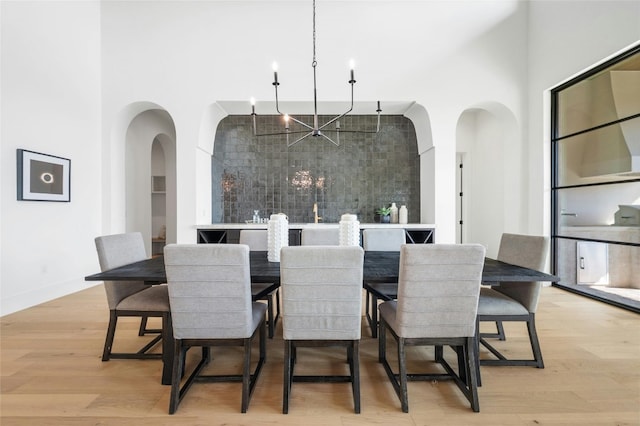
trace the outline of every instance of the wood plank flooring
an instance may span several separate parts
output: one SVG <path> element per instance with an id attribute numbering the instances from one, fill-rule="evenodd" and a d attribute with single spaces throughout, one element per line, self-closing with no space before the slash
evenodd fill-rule
<path id="1" fill-rule="evenodd" d="M 640 315 L 554 288 L 543 288 L 537 322 L 546 368 L 518 367 L 482 367 L 483 385 L 479 391 L 481 413 L 474 413 L 452 382 L 414 382 L 409 384 L 409 414 L 401 413 L 399 402 L 377 358 L 377 340 L 372 339 L 364 321 L 361 348 L 362 414 L 354 415 L 350 385 L 294 383 L 289 415 L 282 415 L 282 366 L 283 348 L 280 323 L 276 337 L 268 342 L 267 362 L 246 415 L 240 413 L 240 384 L 195 383 L 174 416 L 168 415 L 169 387 L 160 385 L 161 361 L 122 360 L 100 361 L 108 317 L 106 299 L 102 285 L 0 318 L 0 425 L 20 425 L 350 425 L 640 425 Z M 299 352 L 297 371 L 334 372 L 346 369 L 343 353 L 305 349 Z M 524 324 L 506 324 L 507 341 L 495 343 L 511 355 L 528 355 L 528 341 Z M 240 364 L 240 353 L 236 349 L 227 348 L 213 351 L 212 371 L 236 372 Z M 137 337 L 138 322 L 122 320 L 116 339 L 116 350 L 135 349 L 145 338 Z M 431 363 L 432 351 L 412 347 L 410 367 Z"/>

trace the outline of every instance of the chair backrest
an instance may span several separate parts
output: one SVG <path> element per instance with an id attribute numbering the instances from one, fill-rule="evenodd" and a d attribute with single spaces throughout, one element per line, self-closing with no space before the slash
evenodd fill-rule
<path id="1" fill-rule="evenodd" d="M 239 243 L 248 245 L 251 251 L 268 251 L 268 230 L 241 230 L 240 233 Z"/>
<path id="2" fill-rule="evenodd" d="M 95 244 L 101 270 L 104 271 L 146 259 L 147 256 L 143 238 L 141 232 L 126 233 L 95 237 Z M 143 283 L 134 281 L 104 281 L 104 287 L 106 292 L 109 308 L 114 309 L 125 298 L 149 287 Z"/>
<path id="3" fill-rule="evenodd" d="M 360 340 L 361 332 L 362 286 L 364 251 L 360 246 L 293 246 L 281 248 L 281 283 L 283 310 L 283 338 L 287 340 Z"/>
<path id="4" fill-rule="evenodd" d="M 340 241 L 339 232 L 339 228 L 303 228 L 301 235 L 301 245 L 305 246 L 318 245 L 339 245 Z"/>
<path id="5" fill-rule="evenodd" d="M 410 338 L 415 337 L 474 337 L 480 287 L 484 262 L 485 248 L 478 244 L 408 244 L 401 248 L 400 259 L 396 321 L 398 327 L 396 331 L 400 337 Z"/>
<path id="6" fill-rule="evenodd" d="M 540 271 L 544 268 L 547 256 L 549 246 L 547 237 L 504 233 L 502 236 L 497 259 L 504 262 Z M 529 312 L 536 313 L 541 285 L 541 282 L 520 283 L 502 283 L 494 289 L 508 296 L 522 304 Z"/>
<path id="7" fill-rule="evenodd" d="M 237 244 L 169 244 L 164 250 L 167 280 L 174 335 L 177 339 L 200 338 L 206 339 L 225 338 L 246 338 L 252 336 L 252 307 L 250 273 L 249 246 Z"/>
<path id="8" fill-rule="evenodd" d="M 404 229 L 380 229 L 374 228 L 372 229 L 367 229 L 363 230 L 363 246 L 365 251 L 400 251 L 401 246 L 406 243 L 405 233 Z"/>

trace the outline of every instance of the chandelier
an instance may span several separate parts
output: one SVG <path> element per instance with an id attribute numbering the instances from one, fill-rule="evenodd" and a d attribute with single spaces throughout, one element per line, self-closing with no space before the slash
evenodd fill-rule
<path id="1" fill-rule="evenodd" d="M 253 128 L 253 134 L 256 136 L 286 135 L 287 145 L 289 147 L 310 136 L 317 137 L 323 137 L 335 145 L 340 146 L 340 132 L 361 133 L 378 133 L 380 128 L 380 101 L 377 101 L 377 121 L 376 130 L 345 130 L 341 128 L 339 120 L 348 114 L 353 110 L 354 100 L 354 85 L 356 81 L 354 77 L 354 64 L 351 60 L 350 69 L 350 79 L 348 82 L 351 87 L 351 102 L 348 110 L 332 118 L 324 124 L 320 125 L 318 115 L 317 101 L 316 74 L 317 61 L 316 56 L 316 9 L 314 0 L 313 3 L 313 58 L 312 62 L 313 74 L 313 122 L 308 124 L 290 115 L 280 111 L 278 93 L 278 85 L 279 87 L 277 64 L 273 63 L 274 79 L 273 85 L 275 89 L 275 107 L 278 114 L 283 116 L 285 129 L 284 132 L 268 133 L 258 133 L 256 119 L 257 115 L 255 111 L 255 99 L 251 98 L 251 112 Z M 291 131 L 289 121 L 299 124 L 305 130 L 297 131 Z M 303 134 L 290 144 L 288 137 L 292 134 Z M 327 135 L 326 132 L 336 132 L 336 141 Z"/>

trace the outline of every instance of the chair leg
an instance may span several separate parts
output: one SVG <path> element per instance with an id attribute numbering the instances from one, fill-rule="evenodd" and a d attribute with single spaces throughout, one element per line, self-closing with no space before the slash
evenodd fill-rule
<path id="1" fill-rule="evenodd" d="M 370 313 L 370 296 L 371 298 L 370 292 L 365 290 L 365 318 L 367 321 L 371 330 L 372 336 L 373 337 L 375 332 L 373 329 L 374 325 L 373 325 Z"/>
<path id="2" fill-rule="evenodd" d="M 274 320 L 274 327 L 275 327 L 280 316 L 281 311 L 280 310 L 280 296 L 279 289 L 276 289 L 275 295 L 276 313 Z"/>
<path id="3" fill-rule="evenodd" d="M 466 369 L 467 384 L 469 392 L 469 398 L 473 412 L 479 412 L 479 401 L 477 389 L 478 383 L 476 378 L 479 378 L 479 365 L 475 356 L 476 344 L 476 337 L 470 337 L 466 339 L 466 343 L 464 346 L 464 353 L 467 364 Z"/>
<path id="4" fill-rule="evenodd" d="M 103 350 L 102 361 L 108 361 L 110 358 L 111 351 L 115 334 L 116 327 L 118 318 L 115 310 L 110 310 L 110 316 L 105 343 Z"/>
<path id="5" fill-rule="evenodd" d="M 173 332 L 172 320 L 170 312 L 168 312 L 163 314 L 162 319 L 162 351 L 163 369 L 161 383 L 165 385 L 172 384 L 172 371 L 174 360 L 172 354 L 174 354 L 173 341 L 174 341 Z"/>
<path id="6" fill-rule="evenodd" d="M 398 350 L 399 376 L 400 392 L 401 408 L 404 413 L 409 413 L 408 402 L 407 375 L 405 346 L 404 343 L 404 338 L 399 337 L 397 342 Z"/>
<path id="7" fill-rule="evenodd" d="M 356 414 L 360 414 L 361 410 L 360 395 L 360 388 L 359 355 L 359 341 L 352 341 L 351 349 L 352 355 L 350 362 L 351 370 L 351 375 L 352 387 L 354 402 L 354 410 Z"/>
<path id="8" fill-rule="evenodd" d="M 241 413 L 246 413 L 248 408 L 250 395 L 251 364 L 251 345 L 252 339 L 247 337 L 244 341 L 244 360 L 243 364 L 242 385 L 242 394 L 241 409 Z"/>
<path id="9" fill-rule="evenodd" d="M 372 338 L 376 338 L 377 336 L 377 329 L 379 320 L 378 317 L 378 299 L 375 295 L 371 294 L 371 316 L 372 320 L 371 321 L 372 323 L 371 328 L 372 334 Z"/>
<path id="10" fill-rule="evenodd" d="M 378 347 L 379 349 L 379 362 L 382 363 L 386 361 L 386 331 L 384 327 L 384 321 L 380 320 L 378 326 L 379 331 L 378 335 L 379 343 Z"/>
<path id="11" fill-rule="evenodd" d="M 499 351 L 485 339 L 483 333 L 477 337 L 478 341 L 478 348 L 481 343 L 496 359 L 483 359 L 479 361 L 481 365 L 519 366 L 533 366 L 539 368 L 544 368 L 543 359 L 535 325 L 535 314 L 531 313 L 527 315 L 517 316 L 511 316 L 500 321 L 511 321 L 526 322 L 530 341 L 531 349 L 533 353 L 533 357 L 528 359 L 512 359 L 508 358 Z M 490 321 L 497 321 L 493 319 L 484 319 Z M 479 355 L 479 348 L 475 353 Z"/>
<path id="12" fill-rule="evenodd" d="M 443 358 L 443 346 L 441 345 L 436 345 L 438 346 L 434 346 L 434 358 L 436 362 L 440 362 Z"/>
<path id="13" fill-rule="evenodd" d="M 289 399 L 291 390 L 292 378 L 292 366 L 293 362 L 292 355 L 292 342 L 289 340 L 284 340 L 284 362 L 283 393 L 283 414 L 288 414 L 289 404 Z"/>
<path id="14" fill-rule="evenodd" d="M 502 321 L 496 321 L 497 336 L 496 336 L 499 340 L 503 341 L 506 340 L 506 336 L 503 325 Z"/>
<path id="15" fill-rule="evenodd" d="M 274 336 L 275 322 L 274 317 L 273 300 L 273 296 L 274 295 L 271 294 L 267 295 L 267 310 L 268 330 L 269 338 L 273 338 Z"/>
<path id="16" fill-rule="evenodd" d="M 534 358 L 537 368 L 544 368 L 544 364 L 543 360 L 540 346 L 535 325 L 535 314 L 531 313 L 528 321 L 527 322 L 527 326 Z"/>
<path id="17" fill-rule="evenodd" d="M 146 332 L 147 323 L 148 317 L 144 316 L 141 319 L 139 329 L 138 336 L 144 336 Z"/>
<path id="18" fill-rule="evenodd" d="M 476 323 L 475 334 L 473 338 L 473 345 L 474 357 L 476 364 L 476 378 L 477 386 L 480 387 L 482 386 L 480 366 L 479 351 L 480 342 L 479 333 L 479 322 L 476 318 Z"/>
<path id="19" fill-rule="evenodd" d="M 180 400 L 180 385 L 183 372 L 184 356 L 186 352 L 182 349 L 180 340 L 176 339 L 174 342 L 173 354 L 173 360 L 171 384 L 171 391 L 169 409 L 169 414 L 174 414 L 177 410 Z"/>

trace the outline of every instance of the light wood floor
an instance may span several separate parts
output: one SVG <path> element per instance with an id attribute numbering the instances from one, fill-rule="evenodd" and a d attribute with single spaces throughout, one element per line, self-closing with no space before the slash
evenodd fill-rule
<path id="1" fill-rule="evenodd" d="M 543 288 L 537 321 L 546 368 L 518 367 L 482 367 L 483 385 L 479 391 L 481 413 L 472 413 L 467 402 L 451 382 L 414 382 L 409 384 L 410 414 L 404 414 L 381 365 L 377 363 L 377 343 L 364 326 L 361 346 L 362 414 L 354 415 L 349 384 L 293 384 L 290 414 L 282 415 L 282 332 L 268 343 L 268 359 L 247 413 L 240 414 L 240 383 L 218 384 L 195 383 L 174 416 L 167 415 L 169 387 L 160 385 L 161 361 L 119 360 L 100 362 L 108 315 L 104 292 L 101 285 L 1 318 L 1 386 L 1 425 L 212 425 L 216 424 L 251 425 L 269 424 L 320 425 L 631 425 L 640 425 L 640 317 L 636 314 L 554 288 Z M 323 353 L 334 363 L 321 361 L 318 356 L 300 350 L 297 370 L 334 371 L 344 368 L 344 354 Z M 507 324 L 508 341 L 498 345 L 513 354 L 529 353 L 524 327 L 519 324 Z M 214 350 L 212 368 L 229 372 L 239 366 L 239 352 L 234 349 Z M 119 349 L 132 348 L 142 340 L 136 335 L 137 323 L 124 321 L 115 341 Z M 431 359 L 432 351 L 414 348 L 409 355 L 414 359 Z"/>

